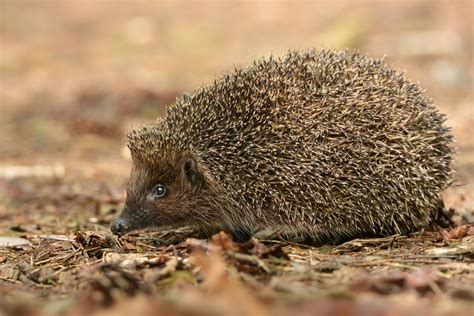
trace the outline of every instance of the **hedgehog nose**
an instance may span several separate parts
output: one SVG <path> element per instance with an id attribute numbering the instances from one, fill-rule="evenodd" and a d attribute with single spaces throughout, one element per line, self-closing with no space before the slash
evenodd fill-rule
<path id="1" fill-rule="evenodd" d="M 128 227 L 127 223 L 125 219 L 119 217 L 113 222 L 111 226 L 111 230 L 114 235 L 120 236 L 124 234 L 128 231 Z"/>

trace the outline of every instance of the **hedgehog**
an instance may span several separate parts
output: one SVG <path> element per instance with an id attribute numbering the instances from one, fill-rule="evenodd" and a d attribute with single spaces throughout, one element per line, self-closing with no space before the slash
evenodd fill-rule
<path id="1" fill-rule="evenodd" d="M 319 243 L 328 242 L 337 243 L 354 238 L 409 233 L 431 224 L 440 208 L 441 193 L 452 181 L 453 140 L 444 115 L 439 112 L 417 84 L 406 79 L 403 73 L 392 69 L 381 59 L 376 59 L 354 51 L 313 50 L 309 51 L 290 51 L 283 57 L 268 57 L 257 60 L 247 67 L 240 67 L 191 94 L 182 95 L 167 110 L 166 115 L 152 124 L 128 132 L 128 144 L 133 162 L 127 188 L 125 207 L 110 228 L 118 236 L 142 228 L 173 229 L 189 225 L 204 234 L 222 230 L 231 234 L 238 241 L 244 241 L 260 232 L 271 232 L 271 236 L 295 242 Z"/>

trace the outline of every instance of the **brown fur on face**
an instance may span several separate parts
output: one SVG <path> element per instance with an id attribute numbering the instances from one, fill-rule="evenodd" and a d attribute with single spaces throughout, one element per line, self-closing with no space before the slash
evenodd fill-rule
<path id="1" fill-rule="evenodd" d="M 152 162 L 139 160 L 135 157 L 127 188 L 127 199 L 122 213 L 112 227 L 115 232 L 120 235 L 136 229 L 141 229 L 149 227 L 166 228 L 174 228 L 188 225 L 200 227 L 209 225 L 212 212 L 212 207 L 207 201 L 213 200 L 212 180 L 199 165 L 194 157 L 188 153 L 178 155 L 164 156 Z M 157 197 L 152 194 L 152 190 L 157 184 L 161 184 L 167 189 L 164 197 Z"/>

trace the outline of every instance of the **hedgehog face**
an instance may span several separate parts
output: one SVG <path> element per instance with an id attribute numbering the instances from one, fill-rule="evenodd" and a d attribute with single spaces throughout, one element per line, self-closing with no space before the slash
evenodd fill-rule
<path id="1" fill-rule="evenodd" d="M 204 175 L 199 169 L 195 160 L 187 154 L 180 157 L 172 159 L 157 159 L 152 163 L 143 162 L 135 159 L 127 187 L 127 197 L 124 209 L 119 217 L 112 225 L 111 229 L 114 234 L 121 235 L 134 230 L 150 227 L 165 228 L 174 228 L 189 225 L 194 225 L 198 217 L 195 213 L 207 192 L 207 187 Z"/>

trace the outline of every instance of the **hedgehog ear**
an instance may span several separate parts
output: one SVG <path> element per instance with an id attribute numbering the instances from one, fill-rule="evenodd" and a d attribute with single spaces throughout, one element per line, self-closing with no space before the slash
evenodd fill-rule
<path id="1" fill-rule="evenodd" d="M 198 167 L 196 161 L 192 158 L 189 157 L 184 159 L 183 167 L 183 171 L 186 178 L 194 188 L 200 188 L 203 186 L 204 182 L 204 178 L 200 171 L 199 172 Z"/>

